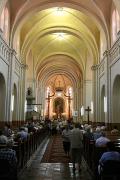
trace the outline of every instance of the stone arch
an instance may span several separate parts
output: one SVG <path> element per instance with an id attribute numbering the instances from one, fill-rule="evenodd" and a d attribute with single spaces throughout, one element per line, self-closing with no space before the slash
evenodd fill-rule
<path id="1" fill-rule="evenodd" d="M 102 87 L 100 101 L 100 122 L 105 122 L 105 118 L 104 105 L 105 91 L 105 85 L 102 86 Z"/>
<path id="2" fill-rule="evenodd" d="M 12 97 L 13 101 L 12 117 L 12 121 L 18 120 L 17 119 L 17 88 L 15 83 L 13 86 L 12 95 L 13 99 Z"/>
<path id="3" fill-rule="evenodd" d="M 4 121 L 5 119 L 5 104 L 6 90 L 6 86 L 4 77 L 0 72 L 0 121 Z"/>
<path id="4" fill-rule="evenodd" d="M 117 75 L 115 78 L 113 85 L 112 98 L 112 116 L 113 114 L 112 118 L 112 122 L 117 123 L 119 123 L 120 121 L 120 75 Z"/>

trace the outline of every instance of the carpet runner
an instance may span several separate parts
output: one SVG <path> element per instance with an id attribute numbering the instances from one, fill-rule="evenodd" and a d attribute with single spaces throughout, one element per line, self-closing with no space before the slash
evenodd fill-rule
<path id="1" fill-rule="evenodd" d="M 46 150 L 41 161 L 43 163 L 68 163 L 70 162 L 70 158 L 64 153 L 62 139 L 61 135 L 55 135 L 51 137 L 46 149 Z"/>

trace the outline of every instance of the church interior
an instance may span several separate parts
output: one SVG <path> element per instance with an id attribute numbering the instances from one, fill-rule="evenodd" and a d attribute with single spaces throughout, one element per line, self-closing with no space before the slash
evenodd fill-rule
<path id="1" fill-rule="evenodd" d="M 23 144 L 13 147 L 17 148 L 18 163 L 18 170 L 23 173 L 19 180 L 31 179 L 35 180 L 39 179 L 62 180 L 72 179 L 93 180 L 96 172 L 95 165 L 97 164 L 93 162 L 95 151 L 94 143 L 83 138 L 84 152 L 82 168 L 82 176 L 78 171 L 75 177 L 72 171 L 72 164 L 67 158 L 67 165 L 60 160 L 55 161 L 47 161 L 40 163 L 46 147 L 51 141 L 51 136 L 48 131 L 43 128 L 47 123 L 53 123 L 57 121 L 61 123 L 78 123 L 83 126 L 87 124 L 93 128 L 100 127 L 104 127 L 110 140 L 117 142 L 117 149 L 120 153 L 120 134 L 113 136 L 109 133 L 114 127 L 120 131 L 120 0 L 41 0 L 0 0 L 0 129 L 3 129 L 7 123 L 14 133 L 24 125 L 31 122 L 36 125 L 36 130 L 39 123 L 40 131 L 30 136 L 29 141 L 23 145 Z M 35 177 L 33 175 L 36 171 L 30 176 L 23 169 L 27 166 L 29 171 L 33 171 L 36 166 L 39 171 Z M 32 161 L 39 162 L 39 169 L 37 162 L 32 170 L 31 164 Z M 57 141 L 63 142 L 60 136 L 55 142 L 52 141 L 53 145 Z M 57 136 L 55 131 L 52 136 Z M 37 155 L 38 160 L 34 159 Z M 0 144 L 0 149 L 3 147 Z"/>

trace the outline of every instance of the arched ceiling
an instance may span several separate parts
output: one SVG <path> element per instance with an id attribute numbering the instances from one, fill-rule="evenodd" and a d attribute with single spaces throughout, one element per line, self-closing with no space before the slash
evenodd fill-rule
<path id="1" fill-rule="evenodd" d="M 20 50 L 22 58 L 22 62 L 30 65 L 29 60 L 30 54 L 32 54 L 32 59 L 34 59 L 34 66 L 36 74 L 38 81 L 42 75 L 43 77 L 42 71 L 48 77 L 54 73 L 58 74 L 58 72 L 64 74 L 65 72 L 68 74 L 72 73 L 72 76 L 81 78 L 85 72 L 86 67 L 87 63 L 91 65 L 99 63 L 100 37 L 102 34 L 104 41 L 105 39 L 106 48 L 108 47 L 109 37 L 109 32 L 108 28 L 110 23 L 107 18 L 110 14 L 110 10 L 112 2 L 112 0 L 100 0 L 71 0 L 67 1 L 45 0 L 10 0 L 11 7 L 12 13 L 11 21 L 12 33 L 11 37 L 13 40 L 13 47 L 18 35 L 20 36 Z"/>

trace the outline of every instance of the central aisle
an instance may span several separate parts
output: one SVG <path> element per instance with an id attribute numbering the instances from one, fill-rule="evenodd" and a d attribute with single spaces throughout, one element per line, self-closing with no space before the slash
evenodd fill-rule
<path id="1" fill-rule="evenodd" d="M 47 147 L 41 162 L 44 163 L 70 163 L 70 157 L 66 156 L 66 154 L 64 152 L 63 148 L 63 144 L 61 135 L 58 134 L 58 135 L 51 136 L 50 140 Z"/>
<path id="2" fill-rule="evenodd" d="M 41 163 L 41 161 L 46 150 L 48 145 L 50 145 L 49 142 L 51 142 L 52 139 L 45 139 L 36 152 L 31 159 L 27 165 L 27 169 L 26 167 L 19 175 L 18 180 L 73 180 L 93 180 L 93 179 L 90 174 L 87 168 L 86 164 L 84 160 L 82 160 L 82 170 L 79 174 L 79 172 L 77 169 L 74 175 L 72 169 L 72 163 Z"/>

